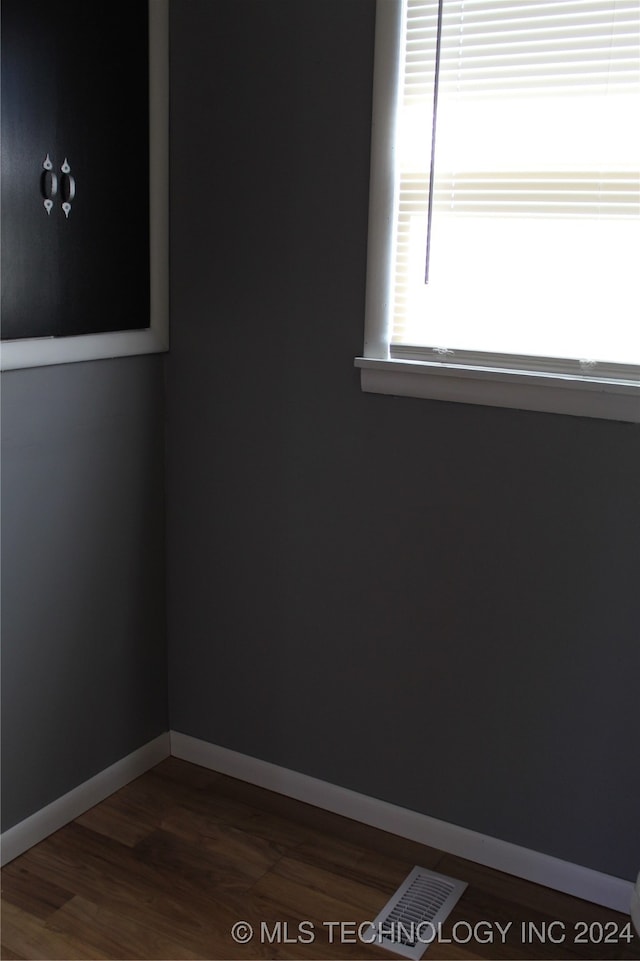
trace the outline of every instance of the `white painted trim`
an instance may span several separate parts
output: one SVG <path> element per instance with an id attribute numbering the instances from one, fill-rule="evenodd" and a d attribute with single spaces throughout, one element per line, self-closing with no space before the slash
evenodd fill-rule
<path id="1" fill-rule="evenodd" d="M 0 864 L 5 864 L 94 806 L 169 756 L 170 752 L 170 738 L 168 733 L 164 733 L 102 771 L 9 829 L 0 835 Z"/>
<path id="2" fill-rule="evenodd" d="M 169 45 L 168 0 L 149 0 L 149 122 L 150 228 L 150 326 L 146 328 L 66 337 L 29 338 L 2 342 L 0 349 L 0 371 L 160 352 L 169 348 L 169 328 L 168 179 Z"/>
<path id="3" fill-rule="evenodd" d="M 151 333 L 154 339 L 154 351 L 164 351 L 169 349 L 169 0 L 149 0 L 149 191 L 150 213 L 150 307 Z"/>
<path id="4" fill-rule="evenodd" d="M 386 359 L 389 355 L 389 338 L 391 299 L 391 266 L 394 243 L 394 185 L 396 126 L 396 104 L 398 93 L 402 23 L 402 0 L 377 0 L 376 13 L 371 143 L 370 182 L 365 313 L 365 352 L 366 357 Z"/>
<path id="5" fill-rule="evenodd" d="M 631 918 L 637 934 L 640 938 L 640 875 L 639 873 L 633 892 L 631 902 Z"/>
<path id="6" fill-rule="evenodd" d="M 607 382 L 534 371 L 471 368 L 453 364 L 359 357 L 355 361 L 355 366 L 361 368 L 361 387 L 364 392 L 378 393 L 555 413 L 636 423 L 640 422 L 640 385 Z"/>
<path id="7" fill-rule="evenodd" d="M 365 392 L 570 415 L 640 423 L 640 385 L 626 383 L 623 375 L 616 381 L 590 383 L 587 377 L 563 377 L 555 371 L 553 362 L 537 371 L 494 369 L 488 356 L 483 370 L 443 363 L 409 363 L 391 359 L 392 302 L 393 290 L 392 264 L 396 227 L 396 136 L 399 86 L 401 82 L 404 8 L 402 0 L 377 0 L 374 63 L 365 318 L 364 355 L 355 359 L 356 366 L 361 368 L 361 389 Z"/>
<path id="8" fill-rule="evenodd" d="M 608 875 L 451 824 L 314 778 L 171 730 L 171 754 L 176 757 L 248 782 L 386 831 L 516 876 L 624 913 L 629 914 L 633 886 L 632 882 Z"/>

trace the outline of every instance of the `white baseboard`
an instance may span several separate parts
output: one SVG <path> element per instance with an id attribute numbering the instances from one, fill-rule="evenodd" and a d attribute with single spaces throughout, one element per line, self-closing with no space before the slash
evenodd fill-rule
<path id="1" fill-rule="evenodd" d="M 238 753 L 171 730 L 171 754 L 176 757 L 248 782 L 389 832 L 516 876 L 624 913 L 629 915 L 633 886 L 632 882 L 615 877 L 436 819 L 267 762 Z"/>
<path id="2" fill-rule="evenodd" d="M 380 829 L 627 914 L 629 914 L 634 883 L 457 826 L 350 790 L 177 732 L 162 734 L 0 835 L 0 863 L 4 865 L 148 770 L 171 754 L 182 759 L 296 799 Z"/>
<path id="3" fill-rule="evenodd" d="M 141 747 L 9 829 L 0 835 L 0 864 L 4 865 L 104 799 L 170 755 L 170 738 L 168 733 L 164 733 Z"/>

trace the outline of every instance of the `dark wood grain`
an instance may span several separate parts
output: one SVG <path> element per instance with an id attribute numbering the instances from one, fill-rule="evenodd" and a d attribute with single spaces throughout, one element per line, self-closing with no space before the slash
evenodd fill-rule
<path id="1" fill-rule="evenodd" d="M 373 919 L 416 863 L 468 882 L 468 887 L 443 927 L 443 940 L 430 946 L 425 961 L 458 961 L 558 959 L 640 961 L 638 940 L 610 945 L 577 945 L 571 936 L 577 921 L 626 924 L 623 915 L 458 858 L 189 764 L 170 758 L 10 863 L 2 872 L 2 958 L 6 961 L 37 959 L 219 959 L 312 961 L 322 959 L 382 959 L 394 957 L 378 945 L 363 944 L 347 927 L 344 940 L 326 922 L 345 922 L 350 925 Z M 504 942 L 472 939 L 466 943 L 452 936 L 456 923 L 483 923 L 512 925 Z M 568 934 L 565 944 L 522 943 L 521 924 L 530 921 L 539 926 L 561 920 Z M 230 929 L 240 919 L 251 923 L 257 936 L 248 944 L 235 944 Z"/>

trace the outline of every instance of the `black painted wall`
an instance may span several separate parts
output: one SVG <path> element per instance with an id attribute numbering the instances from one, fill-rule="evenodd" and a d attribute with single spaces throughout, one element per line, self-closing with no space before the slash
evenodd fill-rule
<path id="1" fill-rule="evenodd" d="M 167 730 L 164 519 L 164 403 L 163 358 L 153 356 L 2 372 L 2 826 L 5 830 Z"/>
<path id="2" fill-rule="evenodd" d="M 362 394 L 352 361 L 362 349 L 374 12 L 374 0 L 179 0 L 172 5 L 172 351 L 168 361 L 168 429 L 170 705 L 174 729 L 484 833 L 631 880 L 640 866 L 640 776 L 635 745 L 640 670 L 638 569 L 640 464 L 639 431 L 633 425 Z"/>

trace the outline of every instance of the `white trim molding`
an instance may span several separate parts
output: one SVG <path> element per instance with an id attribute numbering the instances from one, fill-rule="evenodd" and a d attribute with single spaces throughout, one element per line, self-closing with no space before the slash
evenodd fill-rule
<path id="1" fill-rule="evenodd" d="M 165 759 L 170 754 L 170 739 L 168 733 L 164 733 L 102 771 L 9 829 L 0 835 L 0 864 L 4 865 L 47 837 Z"/>
<path id="2" fill-rule="evenodd" d="M 637 934 L 640 938 L 640 873 L 639 873 L 633 892 L 631 902 L 631 918 Z"/>
<path id="3" fill-rule="evenodd" d="M 171 730 L 171 755 L 374 827 L 515 876 L 624 913 L 629 915 L 633 886 L 632 882 L 618 878 L 415 812 L 285 768 Z"/>
<path id="4" fill-rule="evenodd" d="M 0 836 L 0 863 L 4 865 L 159 763 L 170 755 L 405 838 L 624 913 L 629 914 L 634 886 L 631 882 L 460 827 L 312 777 L 175 731 L 161 735 L 6 831 Z"/>
<path id="5" fill-rule="evenodd" d="M 357 357 L 354 365 L 361 369 L 361 387 L 363 392 L 376 393 L 562 414 L 636 423 L 640 423 L 640 383 L 604 381 L 584 376 L 571 376 L 532 370 L 504 369 L 412 360 Z"/>
<path id="6" fill-rule="evenodd" d="M 605 355 L 596 362 L 590 355 L 566 358 L 569 373 L 556 369 L 561 358 L 530 356 L 542 342 L 535 338 L 509 341 L 520 354 L 501 355 L 491 348 L 492 339 L 485 335 L 486 351 L 480 351 L 476 332 L 486 326 L 496 306 L 491 302 L 471 300 L 458 306 L 463 325 L 428 325 L 418 334 L 410 328 L 396 332 L 400 338 L 409 338 L 409 343 L 393 344 L 394 324 L 402 312 L 395 309 L 396 289 L 400 304 L 413 299 L 414 279 L 411 233 L 406 217 L 422 217 L 430 203 L 428 191 L 414 179 L 418 172 L 421 183 L 429 183 L 428 154 L 412 137 L 403 136 L 403 98 L 432 97 L 432 92 L 417 94 L 419 71 L 434 74 L 439 45 L 426 43 L 420 51 L 408 37 L 411 27 L 404 0 L 377 0 L 376 12 L 364 344 L 363 355 L 355 359 L 363 392 L 544 412 L 636 423 L 640 422 L 640 369 L 637 363 L 637 341 L 629 339 L 627 348 L 614 341 L 612 354 L 632 354 L 633 362 L 609 364 L 605 359 L 611 348 L 593 347 Z M 424 225 L 415 233 L 419 240 L 417 287 L 425 267 Z M 474 328 L 475 348 L 460 350 L 467 323 Z M 552 280 L 548 282 L 546 305 L 550 310 L 559 298 Z M 450 363 L 435 355 L 448 356 L 475 353 L 475 360 Z M 528 285 L 540 288 L 540 269 L 537 263 Z M 518 320 L 516 313 L 507 320 L 510 325 L 535 324 L 535 320 Z M 427 347 L 413 346 L 416 335 L 422 344 L 434 335 L 436 342 Z M 414 311 L 425 320 L 428 305 L 420 302 Z M 493 251 L 494 274 L 499 277 L 500 256 Z M 588 339 L 571 345 L 576 352 L 587 349 Z M 405 71 L 407 44 L 412 45 L 412 61 Z M 401 190 L 401 169 L 408 179 L 406 193 Z M 578 312 L 571 320 L 578 327 L 585 324 Z M 559 339 L 556 348 L 565 352 L 570 348 Z M 396 253 L 402 266 L 397 275 L 394 266 Z M 465 289 L 465 276 L 460 276 L 458 288 Z M 555 342 L 551 337 L 545 349 L 554 350 Z M 532 261 L 519 252 L 523 265 Z M 549 232 L 555 231 L 552 220 L 547 220 Z M 477 313 L 470 325 L 469 310 Z M 606 331 L 607 316 L 600 319 Z M 423 161 L 413 163 L 417 153 Z M 518 295 L 528 297 L 526 288 Z"/>

